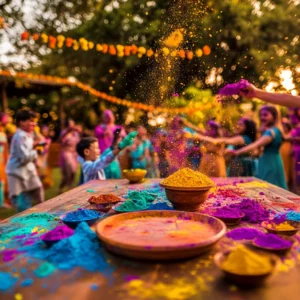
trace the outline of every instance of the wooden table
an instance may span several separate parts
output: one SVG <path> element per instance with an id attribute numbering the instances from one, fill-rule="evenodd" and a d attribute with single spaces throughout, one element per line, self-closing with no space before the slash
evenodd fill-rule
<path id="1" fill-rule="evenodd" d="M 184 286 L 194 291 L 189 299 L 256 299 L 289 299 L 296 298 L 300 293 L 300 263 L 286 272 L 282 272 L 271 277 L 264 286 L 249 290 L 240 289 L 223 281 L 221 272 L 212 263 L 213 252 L 190 260 L 163 263 L 136 261 L 114 255 L 106 252 L 107 259 L 114 268 L 113 278 L 108 279 L 103 274 L 89 272 L 78 268 L 68 272 L 57 271 L 54 276 L 44 279 L 34 279 L 34 284 L 29 287 L 18 287 L 11 293 L 0 293 L 0 299 L 14 299 L 14 293 L 21 293 L 24 299 L 115 299 L 143 299 L 147 290 L 152 297 L 146 299 L 173 299 L 178 294 L 176 287 Z M 93 191 L 97 194 L 104 193 L 114 193 L 120 195 L 124 194 L 130 188 L 148 188 L 159 181 L 158 179 L 149 179 L 145 183 L 137 185 L 128 185 L 127 180 L 92 181 L 34 207 L 21 214 L 27 214 L 35 212 L 64 213 L 78 208 L 87 206 L 87 199 L 91 196 Z M 264 197 L 276 202 L 291 202 L 292 197 L 295 201 L 300 199 L 294 194 L 271 185 L 267 187 L 251 184 L 247 187 L 242 187 L 252 195 L 263 193 Z M 37 266 L 33 262 L 30 266 L 25 258 L 11 264 L 1 262 L 0 271 L 6 271 L 16 267 L 18 273 L 22 267 L 26 267 L 28 273 Z M 137 283 L 141 284 L 144 291 L 134 296 L 134 286 L 129 289 L 127 277 L 138 278 Z M 241 179 L 216 179 L 217 184 L 230 184 Z M 0 227 L 9 225 L 10 218 L 2 222 Z M 99 284 L 98 290 L 91 289 L 91 284 Z M 159 297 L 161 289 L 168 297 Z M 52 288 L 44 288 L 42 283 L 48 283 Z M 245 181 L 255 180 L 261 182 L 256 179 L 244 178 Z M 277 206 L 275 210 L 282 211 L 281 206 Z M 153 296 L 154 291 L 156 291 L 156 296 Z"/>

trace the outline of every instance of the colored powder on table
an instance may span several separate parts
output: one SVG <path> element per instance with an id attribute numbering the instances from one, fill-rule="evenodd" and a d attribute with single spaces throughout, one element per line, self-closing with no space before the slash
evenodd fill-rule
<path id="1" fill-rule="evenodd" d="M 259 236 L 263 234 L 262 232 L 256 229 L 250 228 L 237 228 L 230 231 L 226 234 L 226 236 L 234 240 L 252 240 Z"/>
<path id="2" fill-rule="evenodd" d="M 75 222 L 86 221 L 98 218 L 102 215 L 98 212 L 93 210 L 81 209 L 79 209 L 79 210 L 67 213 L 63 220 L 69 222 Z"/>
<path id="3" fill-rule="evenodd" d="M 295 221 L 300 222 L 300 212 L 290 211 L 288 211 L 286 215 L 286 219 L 291 221 Z"/>
<path id="4" fill-rule="evenodd" d="M 0 271 L 0 291 L 4 291 L 9 289 L 14 286 L 17 281 L 17 278 L 14 277 L 9 273 L 4 272 Z"/>
<path id="5" fill-rule="evenodd" d="M 234 250 L 230 252 L 228 256 L 222 264 L 222 268 L 226 271 L 236 274 L 245 275 L 257 275 L 269 273 L 271 272 L 273 268 L 271 262 L 270 257 L 264 255 L 260 255 L 248 249 L 242 245 L 238 245 Z"/>
<path id="6" fill-rule="evenodd" d="M 213 214 L 213 216 L 220 218 L 239 218 L 243 215 L 241 211 L 238 209 L 230 208 L 226 207 L 222 207 L 222 208 L 216 210 Z"/>
<path id="7" fill-rule="evenodd" d="M 268 210 L 267 210 L 259 203 L 253 200 L 249 199 L 244 199 L 239 203 L 235 204 L 231 204 L 229 207 L 231 208 L 238 209 L 245 214 L 245 215 L 242 220 L 251 223 L 259 223 L 263 221 L 268 219 L 270 214 Z"/>
<path id="8" fill-rule="evenodd" d="M 2 260 L 5 262 L 10 262 L 8 261 L 14 260 L 15 256 L 21 253 L 16 249 L 6 249 L 1 252 L 2 256 Z"/>
<path id="9" fill-rule="evenodd" d="M 236 83 L 230 84 L 225 85 L 218 93 L 221 96 L 230 96 L 239 95 L 241 91 L 247 88 L 250 84 L 247 80 L 243 79 Z"/>
<path id="10" fill-rule="evenodd" d="M 64 225 L 65 226 L 59 226 L 50 231 L 45 234 L 41 236 L 41 239 L 47 241 L 54 241 L 63 239 L 68 237 L 74 234 L 74 230 L 70 229 L 69 227 Z"/>
<path id="11" fill-rule="evenodd" d="M 52 274 L 52 273 L 56 271 L 56 270 L 55 266 L 50 263 L 46 262 L 42 264 L 34 271 L 35 276 L 40 277 L 38 278 L 43 278 L 48 276 Z"/>
<path id="12" fill-rule="evenodd" d="M 102 194 L 104 195 L 93 196 L 89 198 L 88 202 L 92 204 L 112 203 L 116 203 L 120 201 L 121 201 L 121 199 L 115 195 L 111 194 Z"/>
<path id="13" fill-rule="evenodd" d="M 33 214 L 19 216 L 19 217 L 12 218 L 11 223 L 18 223 L 23 224 L 27 226 L 32 225 L 41 226 L 46 226 L 50 223 L 48 222 L 54 221 L 56 216 L 52 214 L 44 213 L 31 213 Z"/>
<path id="14" fill-rule="evenodd" d="M 288 248 L 292 246 L 293 244 L 293 242 L 286 240 L 282 238 L 277 235 L 273 234 L 266 234 L 264 235 L 258 236 L 255 240 L 255 244 L 262 247 L 270 248 L 275 249 Z"/>
<path id="15" fill-rule="evenodd" d="M 151 204 L 148 208 L 148 210 L 174 210 L 174 208 L 166 203 L 162 202 L 158 202 L 160 203 Z"/>
<path id="16" fill-rule="evenodd" d="M 271 223 L 267 224 L 267 227 L 271 229 L 279 230 L 283 231 L 288 230 L 296 230 L 294 229 L 296 228 L 291 225 L 286 221 L 285 222 L 277 224 L 275 223 Z"/>
<path id="17" fill-rule="evenodd" d="M 184 168 L 177 171 L 168 177 L 161 181 L 161 184 L 168 186 L 179 187 L 196 187 L 213 186 L 215 185 L 213 181 L 207 176 L 206 175 L 188 168 Z"/>
<path id="18" fill-rule="evenodd" d="M 89 271 L 99 271 L 104 273 L 111 274 L 112 270 L 113 270 L 105 258 L 104 252 L 97 236 L 89 227 L 85 222 L 81 222 L 77 227 L 73 235 L 56 243 L 51 248 L 46 248 L 42 242 L 36 244 L 23 249 L 23 250 L 27 252 L 25 255 L 45 260 L 61 270 L 70 270 L 76 267 L 81 267 Z"/>
<path id="19" fill-rule="evenodd" d="M 21 286 L 24 287 L 31 286 L 33 283 L 34 282 L 33 279 L 29 278 L 26 279 L 25 279 L 21 282 Z"/>

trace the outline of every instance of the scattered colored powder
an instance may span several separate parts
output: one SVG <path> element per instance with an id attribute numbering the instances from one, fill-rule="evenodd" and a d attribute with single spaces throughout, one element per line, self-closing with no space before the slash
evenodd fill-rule
<path id="1" fill-rule="evenodd" d="M 237 228 L 230 231 L 226 234 L 226 236 L 234 240 L 252 240 L 261 235 L 263 235 L 264 234 L 260 231 L 256 229 L 250 228 Z"/>
<path id="2" fill-rule="evenodd" d="M 151 204 L 148 208 L 148 210 L 174 210 L 174 208 L 166 203 L 164 202 L 158 202 L 160 203 Z"/>
<path id="3" fill-rule="evenodd" d="M 148 209 L 149 207 L 152 203 L 157 197 L 157 195 L 149 192 L 148 190 L 143 190 L 141 191 L 128 191 L 127 195 L 123 197 L 127 198 L 127 200 L 119 205 L 118 205 L 116 209 L 117 211 L 128 212 L 144 210 Z"/>
<path id="4" fill-rule="evenodd" d="M 238 209 L 245 214 L 245 215 L 242 220 L 251 223 L 259 223 L 263 221 L 268 219 L 270 214 L 269 211 L 264 208 L 261 204 L 256 201 L 249 199 L 243 199 L 242 202 L 236 204 L 232 204 L 228 207 Z"/>
<path id="5" fill-rule="evenodd" d="M 63 239 L 68 237 L 74 234 L 74 230 L 70 229 L 69 227 L 64 225 L 65 226 L 59 226 L 50 231 L 45 234 L 41 236 L 41 239 L 47 241 L 55 241 Z"/>
<path id="6" fill-rule="evenodd" d="M 34 271 L 35 276 L 40 277 L 38 278 L 43 278 L 48 276 L 52 274 L 52 273 L 56 271 L 56 270 L 55 266 L 50 263 L 46 262 L 42 264 Z"/>
<path id="7" fill-rule="evenodd" d="M 263 255 L 258 254 L 248 249 L 242 245 L 238 245 L 234 250 L 230 252 L 228 256 L 222 264 L 222 268 L 226 271 L 236 274 L 243 275 L 257 275 L 269 273 L 273 270 L 270 257 Z"/>
<path id="8" fill-rule="evenodd" d="M 18 293 L 16 294 L 15 295 L 15 300 L 22 300 L 23 298 L 22 294 Z"/>
<path id="9" fill-rule="evenodd" d="M 290 211 L 286 214 L 286 219 L 291 221 L 295 221 L 300 222 L 300 212 Z"/>
<path id="10" fill-rule="evenodd" d="M 0 291 L 4 291 L 11 288 L 17 282 L 17 278 L 14 277 L 9 273 L 4 272 L 0 271 Z"/>
<path id="11" fill-rule="evenodd" d="M 112 203 L 116 203 L 121 201 L 121 199 L 115 195 L 111 194 L 102 194 L 104 195 L 93 196 L 89 198 L 88 202 L 92 204 Z"/>
<path id="12" fill-rule="evenodd" d="M 79 209 L 79 210 L 67 213 L 63 220 L 67 222 L 80 222 L 87 221 L 98 218 L 101 216 L 98 211 L 83 209 Z"/>
<path id="13" fill-rule="evenodd" d="M 247 88 L 250 84 L 247 80 L 243 79 L 236 83 L 230 84 L 225 85 L 219 92 L 218 94 L 221 96 L 225 96 L 223 97 L 230 96 L 239 95 L 241 91 Z"/>
<path id="14" fill-rule="evenodd" d="M 291 230 L 296 230 L 294 229 L 296 228 L 291 225 L 286 221 L 285 222 L 277 224 L 275 223 L 269 223 L 267 226 L 268 228 L 273 229 L 280 231 Z"/>
<path id="15" fill-rule="evenodd" d="M 5 262 L 10 262 L 8 261 L 14 260 L 15 256 L 21 253 L 18 250 L 14 249 L 6 249 L 1 252 L 2 256 L 2 260 Z"/>
<path id="16" fill-rule="evenodd" d="M 202 291 L 208 291 L 205 280 L 201 277 L 197 277 L 193 283 L 186 279 L 177 279 L 170 283 L 159 282 L 152 284 L 142 280 L 138 279 L 128 282 L 127 287 L 128 297 L 136 298 L 141 299 L 158 299 L 177 300 L 181 300 L 188 299 L 199 294 Z"/>
<path id="17" fill-rule="evenodd" d="M 75 267 L 83 267 L 85 270 L 105 272 L 109 274 L 111 273 L 112 269 L 105 258 L 103 250 L 97 236 L 89 227 L 85 222 L 81 222 L 77 227 L 73 235 L 58 242 L 49 248 L 44 247 L 42 242 L 36 244 L 25 248 L 28 256 L 39 258 L 47 261 L 54 265 L 57 268 L 63 270 L 70 270 Z"/>
<path id="18" fill-rule="evenodd" d="M 96 192 L 92 189 L 87 189 L 86 191 L 89 193 L 93 193 Z"/>
<path id="19" fill-rule="evenodd" d="M 212 186 L 216 185 L 214 183 L 210 178 L 203 174 L 199 172 L 193 170 L 189 168 L 184 168 L 177 171 L 165 179 L 161 181 L 161 184 L 168 186 L 179 187 L 197 187 Z"/>
<path id="20" fill-rule="evenodd" d="M 92 284 L 91 287 L 92 290 L 98 290 L 99 286 L 98 284 Z"/>
<path id="21" fill-rule="evenodd" d="M 259 236 L 254 240 L 254 242 L 255 244 L 262 247 L 276 249 L 286 248 L 290 248 L 293 244 L 293 242 L 286 240 L 282 238 L 277 235 L 273 234 L 267 234 Z"/>
<path id="22" fill-rule="evenodd" d="M 243 216 L 243 213 L 238 209 L 230 208 L 226 207 L 222 207 L 222 208 L 215 210 L 214 214 L 212 215 L 218 218 L 239 218 Z"/>
<path id="23" fill-rule="evenodd" d="M 24 287 L 31 286 L 33 283 L 34 282 L 33 279 L 29 278 L 26 279 L 25 279 L 21 282 L 21 286 Z"/>
<path id="24" fill-rule="evenodd" d="M 42 226 L 46 226 L 50 223 L 48 222 L 54 221 L 55 215 L 47 213 L 31 213 L 33 214 L 19 216 L 19 217 L 12 218 L 11 223 L 18 223 L 23 224 L 27 226 L 32 225 L 39 226 L 44 227 Z"/>

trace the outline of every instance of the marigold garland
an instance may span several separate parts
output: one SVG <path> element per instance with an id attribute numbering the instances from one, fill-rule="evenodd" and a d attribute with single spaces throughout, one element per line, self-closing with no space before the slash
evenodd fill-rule
<path id="1" fill-rule="evenodd" d="M 67 78 L 63 78 L 54 76 L 44 75 L 40 75 L 29 73 L 18 72 L 14 73 L 4 70 L 0 70 L 0 76 L 15 78 L 19 78 L 27 80 L 39 80 L 50 83 L 56 83 L 76 87 L 98 98 L 100 98 L 110 103 L 125 106 L 129 108 L 133 108 L 145 111 L 156 112 L 166 112 L 171 114 L 192 113 L 198 108 L 192 107 L 175 108 L 159 107 L 155 106 L 141 103 L 119 98 L 114 96 L 111 96 L 105 93 L 99 91 L 81 82 Z"/>
<path id="2" fill-rule="evenodd" d="M 67 47 L 68 48 L 73 48 L 74 51 L 78 51 L 80 49 L 84 51 L 95 50 L 104 54 L 108 54 L 114 56 L 122 57 L 126 56 L 135 55 L 140 58 L 144 56 L 151 57 L 158 57 L 159 55 L 175 57 L 191 60 L 195 57 L 201 57 L 204 55 L 211 55 L 211 49 L 207 44 L 201 49 L 197 49 L 194 51 L 182 49 L 178 50 L 171 49 L 173 48 L 164 47 L 156 51 L 152 49 L 148 49 L 143 46 L 139 47 L 134 44 L 130 45 L 113 45 L 104 43 L 100 44 L 100 43 L 95 44 L 94 42 L 86 40 L 85 38 L 81 38 L 78 40 L 63 36 L 64 35 L 59 35 L 56 37 L 43 33 L 41 34 L 35 33 L 31 34 L 26 31 L 21 34 L 21 40 L 23 41 L 31 39 L 36 42 L 39 40 L 43 43 L 48 45 L 51 49 Z"/>

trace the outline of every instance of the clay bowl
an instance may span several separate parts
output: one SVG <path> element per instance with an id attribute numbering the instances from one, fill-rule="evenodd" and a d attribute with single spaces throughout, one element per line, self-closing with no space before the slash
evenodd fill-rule
<path id="1" fill-rule="evenodd" d="M 252 245 L 257 248 L 263 250 L 274 253 L 274 254 L 283 255 L 290 251 L 292 248 L 295 242 L 294 238 L 283 236 L 280 237 L 283 238 L 285 240 L 292 242 L 291 246 L 287 247 L 274 249 L 274 248 L 262 246 L 258 244 L 257 243 L 257 238 L 256 238 L 252 241 Z"/>
<path id="2" fill-rule="evenodd" d="M 111 209 L 118 203 L 121 201 L 117 201 L 119 202 L 114 202 L 98 204 L 91 204 L 86 207 L 88 209 L 95 210 L 101 212 L 107 212 Z"/>
<path id="3" fill-rule="evenodd" d="M 123 170 L 123 174 L 125 178 L 129 180 L 130 183 L 137 183 L 142 182 L 147 172 L 147 170 L 139 169 L 130 169 L 128 170 Z"/>
<path id="4" fill-rule="evenodd" d="M 296 229 L 284 230 L 278 230 L 274 228 L 270 228 L 267 226 L 273 223 L 269 221 L 265 221 L 261 223 L 261 226 L 265 229 L 270 233 L 282 235 L 291 236 L 295 235 L 298 231 L 299 231 L 300 227 L 298 222 L 291 222 L 293 221 L 288 222 L 289 224 L 295 228 Z"/>
<path id="5" fill-rule="evenodd" d="M 244 275 L 232 273 L 227 271 L 223 269 L 222 264 L 230 253 L 230 251 L 226 252 L 219 252 L 215 254 L 214 258 L 214 262 L 217 266 L 223 273 L 226 279 L 234 284 L 246 287 L 252 287 L 257 286 L 263 284 L 266 279 L 273 273 L 276 267 L 278 260 L 278 259 L 275 255 L 258 252 L 262 255 L 268 256 L 270 260 L 273 267 L 273 268 L 270 272 L 262 274 L 254 275 Z"/>
<path id="6" fill-rule="evenodd" d="M 219 216 L 218 215 L 213 213 L 213 216 L 223 221 L 226 225 L 230 226 L 234 226 L 239 224 L 242 219 L 245 215 L 244 213 L 241 213 L 239 217 L 233 218 L 227 218 Z"/>
<path id="7" fill-rule="evenodd" d="M 100 216 L 96 218 L 91 219 L 82 221 L 65 221 L 64 219 L 66 215 L 64 215 L 60 217 L 60 219 L 64 224 L 73 229 L 75 229 L 81 222 L 85 222 L 90 226 L 96 223 L 96 222 L 99 218 Z"/>
<path id="8" fill-rule="evenodd" d="M 206 201 L 209 193 L 209 190 L 215 186 L 209 186 L 196 188 L 185 187 L 187 188 L 181 187 L 174 187 L 161 184 L 159 185 L 164 188 L 168 199 L 173 205 L 174 209 L 184 211 L 199 211 L 200 205 Z"/>
<path id="9" fill-rule="evenodd" d="M 155 211 L 143 211 L 119 214 L 111 216 L 103 220 L 96 225 L 96 233 L 108 250 L 116 254 L 134 259 L 151 260 L 161 261 L 164 260 L 170 260 L 183 259 L 197 256 L 212 249 L 217 242 L 226 234 L 226 225 L 221 221 L 213 217 L 199 213 L 159 210 Z M 107 229 L 130 219 L 141 218 L 152 218 L 150 217 L 161 218 L 175 217 L 181 220 L 192 220 L 210 226 L 212 230 L 212 234 L 206 239 L 192 244 L 167 245 L 169 244 L 163 245 L 164 239 L 161 245 L 151 245 L 151 239 L 148 246 L 137 245 L 136 241 L 140 236 L 136 239 L 126 240 L 126 242 L 119 241 L 117 236 L 112 237 L 107 233 Z"/>

